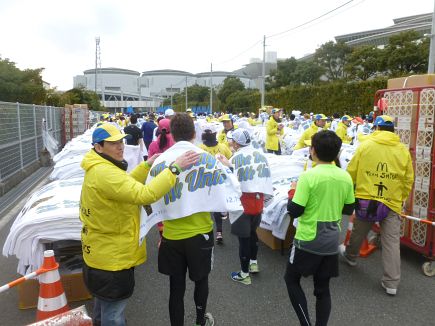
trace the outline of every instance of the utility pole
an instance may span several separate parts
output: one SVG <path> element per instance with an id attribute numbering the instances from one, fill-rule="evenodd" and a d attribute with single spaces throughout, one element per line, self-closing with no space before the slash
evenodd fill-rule
<path id="1" fill-rule="evenodd" d="M 172 87 L 172 83 L 171 85 L 171 89 L 170 93 L 171 99 L 171 110 L 173 105 L 173 100 Z"/>
<path id="2" fill-rule="evenodd" d="M 211 66 L 210 81 L 210 110 L 212 114 L 213 111 L 213 78 L 212 80 L 213 72 L 212 64 L 211 62 Z"/>
<path id="3" fill-rule="evenodd" d="M 264 107 L 265 103 L 265 53 L 266 41 L 266 37 L 264 34 L 263 47 L 263 59 L 262 66 L 261 91 L 261 107 Z"/>
<path id="4" fill-rule="evenodd" d="M 96 94 L 97 92 L 97 86 L 98 70 L 99 52 L 100 37 L 96 37 L 95 39 L 96 43 L 95 60 L 95 81 L 94 90 Z"/>
<path id="5" fill-rule="evenodd" d="M 430 48 L 428 64 L 428 74 L 432 74 L 434 73 L 435 57 L 435 39 L 434 41 L 435 33 L 435 0 L 434 3 L 434 11 L 432 17 L 432 25 L 430 37 Z"/>
<path id="6" fill-rule="evenodd" d="M 187 77 L 186 75 L 185 84 L 185 111 L 187 111 L 188 107 L 188 91 L 187 89 L 188 85 L 187 81 Z"/>

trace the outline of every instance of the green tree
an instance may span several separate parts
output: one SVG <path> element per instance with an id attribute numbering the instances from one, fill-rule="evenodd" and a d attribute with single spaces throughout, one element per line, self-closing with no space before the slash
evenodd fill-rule
<path id="1" fill-rule="evenodd" d="M 63 93 L 58 100 L 58 106 L 63 106 L 66 104 L 88 104 L 89 109 L 96 110 L 100 110 L 101 108 L 100 100 L 97 94 L 93 91 L 86 90 L 86 89 L 81 87 L 79 88 L 74 88 Z"/>
<path id="2" fill-rule="evenodd" d="M 370 78 L 375 76 L 384 70 L 382 62 L 382 50 L 374 46 L 366 45 L 364 46 L 356 47 L 349 56 L 346 64 L 344 68 L 346 73 L 348 74 L 350 78 L 358 80 L 366 80 Z"/>
<path id="3" fill-rule="evenodd" d="M 325 69 L 313 61 L 299 61 L 297 65 L 296 69 L 294 73 L 294 77 L 297 84 L 303 84 L 312 85 L 316 84 L 320 82 L 320 77 L 325 74 Z"/>
<path id="4" fill-rule="evenodd" d="M 348 59 L 348 57 L 352 51 L 348 45 L 343 42 L 333 43 L 335 42 L 331 41 L 324 44 L 319 48 L 315 51 L 314 57 L 319 66 L 325 68 L 325 73 L 328 79 L 333 81 L 341 79 L 346 78 L 346 75 L 344 69 Z"/>
<path id="5" fill-rule="evenodd" d="M 225 79 L 217 94 L 217 96 L 220 102 L 221 106 L 225 106 L 227 105 L 226 101 L 227 99 L 230 95 L 239 91 L 243 91 L 245 88 L 244 84 L 243 84 L 239 78 L 230 76 Z"/>
<path id="6" fill-rule="evenodd" d="M 209 101 L 210 91 L 209 87 L 200 86 L 196 84 L 187 88 L 188 98 L 188 106 L 198 106 L 209 105 Z M 180 111 L 184 111 L 185 105 L 185 92 L 184 90 L 180 92 L 173 95 L 172 102 L 175 110 Z M 165 99 L 163 105 L 170 105 L 171 101 L 169 97 L 169 99 Z"/>
<path id="7" fill-rule="evenodd" d="M 278 88 L 295 84 L 295 73 L 299 64 L 297 60 L 293 57 L 283 60 L 278 61 L 276 70 L 271 71 L 270 76 L 266 80 L 266 87 L 269 91 L 269 89 Z"/>
<path id="8" fill-rule="evenodd" d="M 234 112 L 238 112 L 243 111 L 243 112 L 252 111 L 256 111 L 255 109 L 258 104 L 260 98 L 260 94 L 258 90 L 252 89 L 246 89 L 244 90 L 235 92 L 231 94 L 227 97 L 226 102 L 227 107 L 232 108 Z"/>
<path id="9" fill-rule="evenodd" d="M 43 68 L 35 69 L 29 69 L 21 70 L 17 68 L 14 62 L 12 62 L 8 59 L 0 59 L 0 101 L 17 102 L 32 104 L 43 104 L 45 101 L 46 92 L 43 86 L 43 83 L 41 75 Z"/>
<path id="10" fill-rule="evenodd" d="M 385 48 L 383 52 L 384 56 L 383 57 L 386 67 L 389 71 L 391 76 L 401 76 L 413 73 L 423 73 L 427 71 L 429 47 L 429 43 L 428 39 L 421 40 L 421 37 L 419 33 L 415 31 L 407 31 L 391 37 L 390 36 L 389 43 Z"/>

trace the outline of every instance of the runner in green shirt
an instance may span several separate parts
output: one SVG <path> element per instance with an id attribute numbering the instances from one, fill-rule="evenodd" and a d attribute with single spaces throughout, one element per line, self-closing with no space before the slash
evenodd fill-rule
<path id="1" fill-rule="evenodd" d="M 339 225 L 343 214 L 351 215 L 354 208 L 354 196 L 352 179 L 348 173 L 332 163 L 337 156 L 343 142 L 334 132 L 326 130 L 313 135 L 310 151 L 311 156 L 316 166 L 300 175 L 294 197 L 288 204 L 288 210 L 291 217 L 298 219 L 297 229 L 285 276 L 285 280 L 290 299 L 301 325 L 311 325 L 307 307 L 306 298 L 300 284 L 301 277 L 313 275 L 314 285 L 314 294 L 316 298 L 316 325 L 327 325 L 331 309 L 331 300 L 329 288 L 329 278 L 338 276 L 338 251 L 340 227 Z"/>

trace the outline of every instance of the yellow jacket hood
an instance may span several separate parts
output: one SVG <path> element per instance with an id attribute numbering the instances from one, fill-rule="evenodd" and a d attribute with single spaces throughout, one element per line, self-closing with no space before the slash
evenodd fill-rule
<path id="1" fill-rule="evenodd" d="M 400 139 L 398 135 L 394 133 L 385 131 L 378 131 L 380 130 L 373 132 L 370 136 L 370 140 L 382 145 L 387 145 L 392 146 L 397 145 L 400 143 Z"/>

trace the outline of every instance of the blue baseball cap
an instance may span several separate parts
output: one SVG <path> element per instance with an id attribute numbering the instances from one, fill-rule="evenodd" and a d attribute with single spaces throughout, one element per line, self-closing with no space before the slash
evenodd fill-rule
<path id="1" fill-rule="evenodd" d="M 377 126 L 394 126 L 394 121 L 390 116 L 386 115 L 384 115 L 376 117 L 376 120 L 375 120 L 373 125 L 376 127 Z"/>
<path id="2" fill-rule="evenodd" d="M 109 123 L 105 123 L 95 129 L 92 135 L 92 144 L 98 143 L 102 141 L 112 141 L 112 142 L 120 140 L 126 137 L 127 136 L 126 134 L 122 134 L 115 126 Z"/>
<path id="3" fill-rule="evenodd" d="M 327 117 L 323 114 L 316 114 L 314 117 L 315 120 L 327 120 Z"/>

